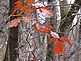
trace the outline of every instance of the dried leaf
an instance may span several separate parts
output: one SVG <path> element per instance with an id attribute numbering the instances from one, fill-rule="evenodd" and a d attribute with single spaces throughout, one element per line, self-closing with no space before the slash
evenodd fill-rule
<path id="1" fill-rule="evenodd" d="M 35 20 L 37 19 L 31 16 L 24 16 L 26 17 L 22 17 L 22 20 L 26 22 L 30 22 L 31 20 Z"/>
<path id="2" fill-rule="evenodd" d="M 17 15 L 13 14 L 15 15 L 9 15 L 12 16 L 17 16 L 18 17 L 22 15 L 20 14 L 15 14 Z"/>
<path id="3" fill-rule="evenodd" d="M 14 27 L 18 26 L 19 22 L 20 24 L 20 19 L 18 18 L 13 20 L 12 20 L 9 27 Z"/>
<path id="4" fill-rule="evenodd" d="M 61 38 L 59 36 L 56 32 L 52 32 L 52 30 L 50 34 L 55 38 Z"/>
<path id="5" fill-rule="evenodd" d="M 72 46 L 71 41 L 70 43 L 70 39 L 69 41 L 66 37 L 61 37 L 60 40 L 62 40 L 69 44 L 71 46 Z"/>

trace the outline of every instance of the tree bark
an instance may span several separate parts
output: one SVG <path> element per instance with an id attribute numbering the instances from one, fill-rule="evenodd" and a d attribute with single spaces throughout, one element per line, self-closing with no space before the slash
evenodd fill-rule
<path id="1" fill-rule="evenodd" d="M 13 27 L 9 29 L 9 36 L 7 44 L 8 43 L 7 45 L 6 52 L 5 56 L 4 61 L 16 61 L 16 60 L 18 56 L 18 51 L 16 49 L 18 46 L 18 27 Z M 10 0 L 10 12 L 9 12 L 11 15 L 12 9 L 13 8 L 12 5 L 15 1 L 14 0 Z M 10 18 L 10 21 L 13 19 L 15 18 Z"/>
<path id="2" fill-rule="evenodd" d="M 81 4 L 80 2 L 81 2 L 80 0 L 75 0 L 74 4 L 71 6 L 71 8 L 63 22 L 61 22 L 61 24 L 59 28 L 60 28 L 60 32 L 64 32 L 66 30 L 72 25 L 73 20 L 76 15 L 73 15 L 73 13 L 77 13 L 80 8 Z"/>

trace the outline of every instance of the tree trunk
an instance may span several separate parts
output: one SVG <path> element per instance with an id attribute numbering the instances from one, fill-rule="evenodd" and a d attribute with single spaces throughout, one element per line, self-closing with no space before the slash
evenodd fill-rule
<path id="1" fill-rule="evenodd" d="M 18 51 L 16 49 L 18 46 L 18 27 L 13 27 L 9 29 L 9 33 L 8 42 L 7 41 L 8 45 L 7 43 L 6 53 L 5 56 L 4 61 L 16 61 L 16 60 L 18 56 Z M 10 0 L 10 15 L 13 9 L 12 8 L 12 4 L 16 1 Z M 13 19 L 15 18 L 10 18 L 10 21 Z"/>

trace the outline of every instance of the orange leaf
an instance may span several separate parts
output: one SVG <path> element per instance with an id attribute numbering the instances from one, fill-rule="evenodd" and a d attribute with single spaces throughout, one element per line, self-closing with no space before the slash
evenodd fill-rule
<path id="1" fill-rule="evenodd" d="M 64 47 L 61 48 L 57 47 L 59 48 L 55 48 L 53 49 L 55 53 L 59 55 L 64 54 Z"/>
<path id="2" fill-rule="evenodd" d="M 50 42 L 53 42 L 57 40 L 59 38 L 50 38 Z"/>
<path id="3" fill-rule="evenodd" d="M 62 42 L 58 41 L 59 42 L 56 42 L 55 46 L 54 44 L 55 48 L 53 49 L 56 54 L 60 55 L 64 53 L 65 48 Z"/>
<path id="4" fill-rule="evenodd" d="M 25 6 L 20 9 L 20 10 L 25 12 L 26 13 L 31 13 L 35 11 L 35 7 L 27 6 Z"/>
<path id="5" fill-rule="evenodd" d="M 46 33 L 50 33 L 50 30 L 46 28 L 46 27 L 41 24 L 36 23 L 34 26 L 34 29 L 40 32 Z"/>
<path id="6" fill-rule="evenodd" d="M 72 46 L 71 41 L 70 43 L 70 39 L 69 41 L 66 37 L 61 37 L 60 40 L 62 40 L 66 42 L 71 46 Z"/>
<path id="7" fill-rule="evenodd" d="M 9 27 L 14 27 L 18 26 L 19 22 L 20 24 L 20 19 L 18 18 L 13 20 L 12 20 Z"/>
<path id="8" fill-rule="evenodd" d="M 34 24 L 33 29 L 39 32 L 40 32 L 42 31 L 38 28 L 37 24 L 38 23 Z"/>
<path id="9" fill-rule="evenodd" d="M 30 4 L 34 3 L 34 0 L 26 0 L 26 3 Z"/>
<path id="10" fill-rule="evenodd" d="M 10 16 L 17 16 L 17 17 L 22 15 L 20 14 L 18 14 L 16 15 L 15 14 Z"/>

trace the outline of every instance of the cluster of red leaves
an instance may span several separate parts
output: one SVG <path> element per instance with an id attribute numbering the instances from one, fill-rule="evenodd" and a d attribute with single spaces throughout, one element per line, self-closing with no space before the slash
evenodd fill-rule
<path id="1" fill-rule="evenodd" d="M 36 18 L 33 17 L 33 16 L 29 16 L 29 15 L 32 15 L 36 10 L 39 10 L 40 11 L 40 13 L 43 13 L 44 15 L 43 16 L 50 18 L 52 16 L 54 15 L 46 7 L 36 7 L 32 5 L 34 3 L 35 0 L 26 0 L 26 2 L 25 3 L 27 4 L 26 6 L 25 5 L 24 6 L 22 0 L 19 0 L 13 4 L 14 10 L 11 14 L 10 16 L 21 17 L 22 16 L 22 19 L 21 20 L 25 22 L 28 22 L 32 20 L 36 20 Z M 11 21 L 10 27 L 16 27 L 19 23 L 17 22 L 18 21 L 17 19 L 16 20 L 15 19 Z M 49 31 L 48 29 L 44 29 L 42 31 L 48 33 Z M 21 13 L 23 12 L 24 14 L 26 14 L 27 16 L 25 16 L 23 17 L 23 15 Z M 20 11 L 20 13 L 16 13 L 17 10 L 19 10 Z M 30 5 L 28 5 L 29 3 Z M 15 25 L 15 24 L 17 24 Z M 15 13 L 16 13 L 16 14 Z"/>
<path id="2" fill-rule="evenodd" d="M 28 22 L 32 20 L 36 20 L 37 19 L 32 16 L 29 16 L 30 15 L 24 16 L 20 14 L 22 13 L 15 14 L 13 13 L 16 13 L 17 10 L 21 10 L 19 11 L 22 12 L 25 14 L 31 14 L 32 15 L 33 12 L 37 10 L 39 10 L 40 14 L 41 12 L 43 16 L 47 18 L 49 18 L 53 16 L 52 12 L 48 9 L 45 7 L 36 7 L 31 5 L 33 4 L 35 0 L 26 0 L 26 2 L 27 6 L 24 6 L 22 0 L 19 0 L 13 4 L 14 6 L 13 5 L 14 9 L 14 10 L 10 16 L 18 16 L 16 17 L 22 16 L 22 18 L 17 18 L 12 20 L 10 24 L 10 27 L 14 27 L 18 26 L 18 25 L 21 21 Z M 70 43 L 70 39 L 69 41 L 66 37 L 61 37 L 60 39 L 59 35 L 55 32 L 52 32 L 51 29 L 54 28 L 50 25 L 48 25 L 44 26 L 44 25 L 39 23 L 35 23 L 33 27 L 33 29 L 39 32 L 47 33 L 48 34 L 52 34 L 50 35 L 54 37 L 55 38 L 50 38 L 50 42 L 55 42 L 53 41 L 57 42 L 54 44 L 54 48 L 53 49 L 55 53 L 59 55 L 63 54 L 65 50 L 65 45 L 64 47 L 63 41 L 64 41 L 70 45 L 71 46 L 72 46 L 71 41 Z M 35 57 L 34 60 L 35 61 L 36 61 Z M 30 50 L 32 50 L 31 48 Z M 28 4 L 29 4 L 29 5 L 28 6 Z"/>
<path id="3" fill-rule="evenodd" d="M 36 7 L 32 5 L 32 4 L 33 4 L 35 0 L 26 0 L 26 4 L 31 4 L 31 5 L 29 5 L 23 6 L 23 4 L 22 0 L 20 0 L 18 1 L 13 4 L 14 10 L 11 15 L 15 15 L 13 14 L 18 10 L 19 10 L 25 13 L 25 14 L 29 14 L 37 10 L 41 11 L 39 12 L 44 14 L 42 15 L 49 18 L 54 15 L 52 13 L 52 12 L 45 7 L 38 7 L 40 6 Z M 17 16 L 17 15 L 16 14 L 16 16 Z"/>
<path id="4" fill-rule="evenodd" d="M 60 55 L 64 53 L 65 51 L 65 47 L 63 43 L 64 41 L 70 45 L 71 47 L 72 45 L 69 39 L 68 41 L 68 38 L 64 37 L 62 37 L 60 38 L 58 34 L 56 32 L 52 32 L 51 30 L 53 27 L 49 25 L 45 26 L 41 24 L 35 23 L 33 27 L 33 29 L 39 32 L 47 33 L 48 34 L 52 34 L 50 35 L 54 37 L 52 38 L 50 38 L 50 42 L 56 42 L 54 45 L 53 51 L 57 54 Z"/>
<path id="5" fill-rule="evenodd" d="M 63 41 L 64 41 L 70 45 L 71 47 L 72 45 L 70 41 L 70 39 L 69 41 L 66 37 L 62 37 L 60 38 L 50 38 L 50 42 L 52 42 L 56 41 L 56 43 L 54 45 L 53 51 L 57 54 L 59 55 L 64 54 L 65 50 L 65 45 L 64 47 Z"/>

